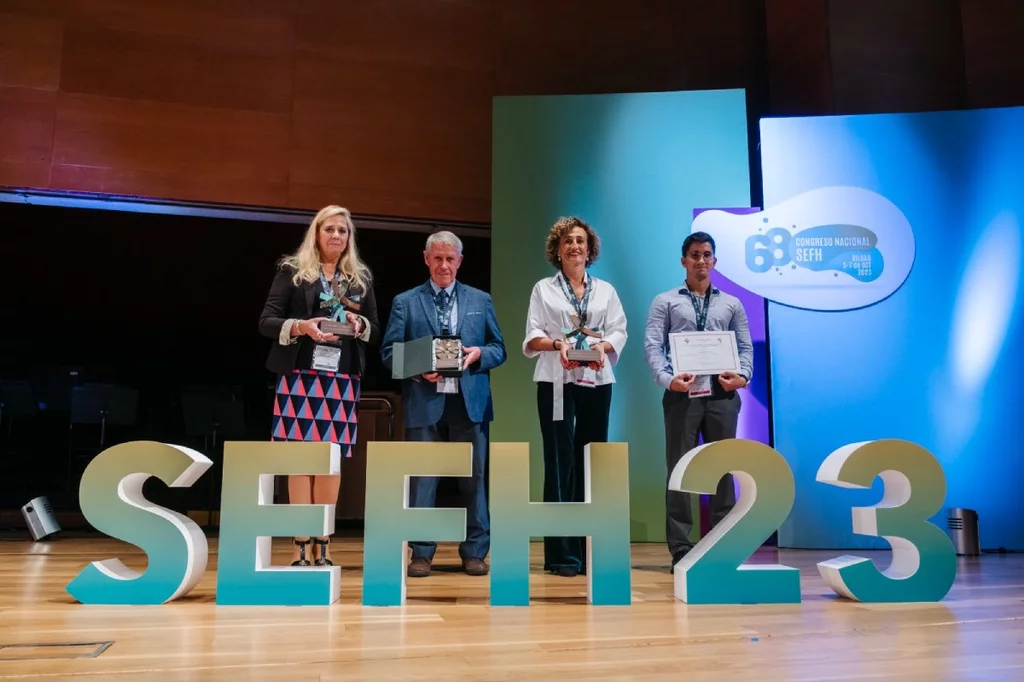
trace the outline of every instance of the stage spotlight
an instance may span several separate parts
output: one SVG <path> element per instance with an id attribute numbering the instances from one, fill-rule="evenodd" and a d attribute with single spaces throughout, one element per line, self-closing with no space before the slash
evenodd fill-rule
<path id="1" fill-rule="evenodd" d="M 61 530 L 49 501 L 45 495 L 32 500 L 21 508 L 22 514 L 33 540 L 38 541 L 55 534 Z"/>

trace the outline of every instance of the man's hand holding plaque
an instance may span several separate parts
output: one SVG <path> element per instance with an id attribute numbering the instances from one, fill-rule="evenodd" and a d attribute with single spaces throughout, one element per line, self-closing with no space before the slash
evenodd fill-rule
<path id="1" fill-rule="evenodd" d="M 472 364 L 480 359 L 481 355 L 481 348 L 473 346 L 475 347 L 463 347 L 463 355 L 462 366 L 463 370 L 468 369 Z"/>
<path id="2" fill-rule="evenodd" d="M 461 352 L 460 364 L 458 369 L 446 369 L 452 365 L 452 356 L 456 353 L 453 344 L 445 343 L 439 348 L 435 344 L 435 353 L 439 352 L 445 356 L 439 363 L 435 362 L 435 367 L 439 370 L 423 374 L 422 378 L 431 382 L 437 382 L 444 376 L 456 376 L 467 369 L 481 358 L 481 349 L 477 347 L 464 347 L 460 346 Z M 441 370 L 446 370 L 443 374 Z"/>

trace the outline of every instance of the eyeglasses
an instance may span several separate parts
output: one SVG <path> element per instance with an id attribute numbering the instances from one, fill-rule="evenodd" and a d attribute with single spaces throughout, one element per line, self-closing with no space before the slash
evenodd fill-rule
<path id="1" fill-rule="evenodd" d="M 714 259 L 714 254 L 710 252 L 705 252 L 702 254 L 699 252 L 694 251 L 694 252 L 689 253 L 687 257 L 694 261 L 700 262 L 702 259 L 710 262 L 710 261 Z"/>

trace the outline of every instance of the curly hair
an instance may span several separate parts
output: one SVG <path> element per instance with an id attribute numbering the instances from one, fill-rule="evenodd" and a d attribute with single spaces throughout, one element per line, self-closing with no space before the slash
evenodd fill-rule
<path id="1" fill-rule="evenodd" d="M 587 236 L 588 253 L 585 267 L 589 267 L 597 260 L 600 249 L 600 240 L 597 234 L 590 225 L 578 217 L 561 217 L 551 228 L 546 241 L 546 257 L 548 262 L 557 269 L 561 268 L 558 252 L 561 241 L 571 230 L 578 227 L 584 230 Z"/>

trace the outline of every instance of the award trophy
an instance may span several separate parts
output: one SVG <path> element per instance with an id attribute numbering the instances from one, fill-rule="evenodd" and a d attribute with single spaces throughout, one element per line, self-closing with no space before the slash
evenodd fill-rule
<path id="1" fill-rule="evenodd" d="M 461 338 L 457 336 L 438 336 L 433 338 L 433 371 L 443 376 L 451 377 L 461 375 L 463 354 Z"/>
<path id="2" fill-rule="evenodd" d="M 347 321 L 327 320 L 319 322 L 319 329 L 326 334 L 332 334 L 342 338 L 353 338 L 356 336 L 354 324 Z"/>
<path id="3" fill-rule="evenodd" d="M 584 339 L 589 336 L 597 339 L 601 339 L 601 334 L 596 328 L 592 330 L 587 328 L 587 320 L 590 314 L 585 314 L 582 320 L 576 313 L 570 317 L 574 328 L 561 330 L 565 336 L 562 343 L 574 343 L 574 339 Z M 579 348 L 574 345 L 566 353 L 566 360 L 584 365 L 600 361 L 600 352 L 588 347 Z M 588 343 L 584 340 L 584 344 Z"/>
<path id="4" fill-rule="evenodd" d="M 429 335 L 407 342 L 396 342 L 392 348 L 392 379 L 406 379 L 426 374 L 437 373 L 445 377 L 459 377 L 462 373 L 463 348 L 461 338 L 455 335 Z"/>
<path id="5" fill-rule="evenodd" d="M 599 361 L 600 357 L 599 351 L 587 348 L 571 348 L 566 353 L 567 359 L 571 362 L 576 362 L 582 364 L 587 364 Z"/>

